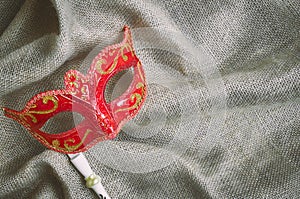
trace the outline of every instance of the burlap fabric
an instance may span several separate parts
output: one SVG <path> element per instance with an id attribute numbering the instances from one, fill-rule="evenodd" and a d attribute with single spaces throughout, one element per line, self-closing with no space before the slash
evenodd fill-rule
<path id="1" fill-rule="evenodd" d="M 143 63 L 148 82 L 149 93 L 146 103 L 138 116 L 124 127 L 116 140 L 98 144 L 85 154 L 95 172 L 100 175 L 104 186 L 112 198 L 299 198 L 300 194 L 300 61 L 300 1 L 270 1 L 141 1 L 137 0 L 115 1 L 57 1 L 56 0 L 0 1 L 0 89 L 0 105 L 18 110 L 34 95 L 43 91 L 63 88 L 63 74 L 71 68 L 86 72 L 89 60 L 88 55 L 97 45 L 101 47 L 119 42 L 124 24 L 131 26 L 136 52 Z M 84 180 L 70 163 L 67 156 L 47 149 L 39 143 L 21 126 L 0 114 L 0 198 L 97 198 L 95 194 L 84 186 Z M 47 126 L 50 132 L 68 130 L 74 125 L 72 114 L 68 113 L 54 118 Z M 107 89 L 107 98 L 111 97 L 118 86 L 119 78 L 114 78 Z"/>

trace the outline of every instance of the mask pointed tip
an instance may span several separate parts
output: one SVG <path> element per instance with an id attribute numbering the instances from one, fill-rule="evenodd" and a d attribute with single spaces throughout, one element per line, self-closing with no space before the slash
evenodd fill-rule
<path id="1" fill-rule="evenodd" d="M 3 107 L 1 107 L 2 110 L 5 116 L 7 116 L 10 111 L 11 113 L 11 110 L 7 108 Z"/>
<path id="2" fill-rule="evenodd" d="M 124 31 L 128 31 L 130 29 L 128 25 L 125 25 L 123 29 Z"/>

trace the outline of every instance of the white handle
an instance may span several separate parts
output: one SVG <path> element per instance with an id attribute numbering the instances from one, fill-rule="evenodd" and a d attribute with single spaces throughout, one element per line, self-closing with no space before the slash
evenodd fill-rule
<path id="1" fill-rule="evenodd" d="M 100 177 L 93 172 L 86 158 L 83 153 L 78 153 L 76 154 L 68 154 L 72 163 L 77 169 L 84 177 L 86 181 L 86 185 L 87 187 L 92 189 L 95 191 L 99 198 L 104 199 L 111 199 L 105 190 L 102 184 L 101 185 L 101 181 Z"/>

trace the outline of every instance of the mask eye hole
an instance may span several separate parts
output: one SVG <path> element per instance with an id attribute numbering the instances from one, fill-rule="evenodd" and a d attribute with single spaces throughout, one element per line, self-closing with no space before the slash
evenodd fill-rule
<path id="1" fill-rule="evenodd" d="M 105 100 L 108 103 L 112 102 L 112 101 L 120 96 L 128 89 L 130 85 L 133 80 L 133 75 L 134 75 L 133 71 L 133 67 L 128 68 L 130 69 L 123 70 L 116 74 L 111 78 L 109 80 L 107 83 L 104 94 Z"/>
<path id="2" fill-rule="evenodd" d="M 63 132 L 65 132 L 73 128 L 80 123 L 85 119 L 82 115 L 76 112 L 67 111 L 65 112 L 61 112 L 52 117 L 44 124 L 40 130 L 41 130 L 50 134 L 59 134 Z"/>

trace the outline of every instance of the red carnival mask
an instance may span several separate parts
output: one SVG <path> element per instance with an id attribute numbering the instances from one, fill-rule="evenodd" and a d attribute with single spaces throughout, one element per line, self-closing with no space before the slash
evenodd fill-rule
<path id="1" fill-rule="evenodd" d="M 75 70 L 71 70 L 66 73 L 64 79 L 66 88 L 62 90 L 54 90 L 38 94 L 30 100 L 22 111 L 17 111 L 6 108 L 4 108 L 5 115 L 17 121 L 28 129 L 37 140 L 50 149 L 64 153 L 76 153 L 84 151 L 101 141 L 115 138 L 123 124 L 130 119 L 135 116 L 145 100 L 146 94 L 145 76 L 142 66 L 133 49 L 132 37 L 129 28 L 125 25 L 124 32 L 124 38 L 121 43 L 107 47 L 103 50 L 95 57 L 86 76 Z M 45 123 L 52 117 L 61 112 L 70 111 L 77 112 L 84 116 L 84 120 L 72 129 L 62 133 L 56 134 L 51 134 L 40 130 Z M 120 96 L 111 102 L 107 104 L 104 97 L 104 90 L 109 79 L 117 73 L 133 66 L 134 72 L 133 79 L 128 89 Z"/>

